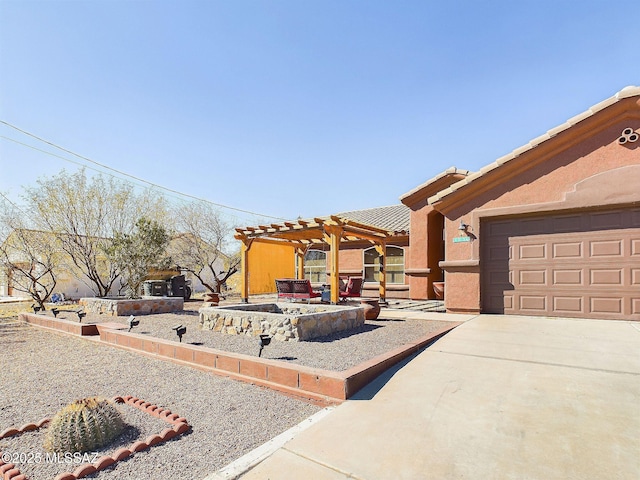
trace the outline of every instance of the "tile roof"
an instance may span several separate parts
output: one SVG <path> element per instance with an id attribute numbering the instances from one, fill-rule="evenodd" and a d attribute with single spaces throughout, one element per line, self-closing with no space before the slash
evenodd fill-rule
<path id="1" fill-rule="evenodd" d="M 409 231 L 410 221 L 410 209 L 401 203 L 396 205 L 368 209 L 338 213 L 336 216 L 377 227 L 396 232 Z"/>
<path id="2" fill-rule="evenodd" d="M 516 149 L 483 168 L 479 171 L 471 174 L 456 183 L 432 196 L 427 200 L 431 204 L 435 203 L 450 195 L 491 171 L 498 168 L 553 137 L 602 110 L 626 98 L 640 96 L 640 87 L 636 86 L 627 86 L 613 96 L 606 99 L 589 108 L 589 109 L 571 118 L 564 123 L 548 131 L 544 134 L 532 140 L 526 144 Z"/>
<path id="3" fill-rule="evenodd" d="M 472 172 L 453 166 L 442 172 L 406 193 L 400 196 L 400 200 L 402 201 L 407 198 L 430 186 L 439 180 L 448 176 L 454 175 L 469 176 Z"/>

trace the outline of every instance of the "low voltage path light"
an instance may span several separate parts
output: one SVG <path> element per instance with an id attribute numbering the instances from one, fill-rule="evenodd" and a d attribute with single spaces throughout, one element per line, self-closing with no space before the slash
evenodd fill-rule
<path id="1" fill-rule="evenodd" d="M 259 343 L 260 347 L 259 354 L 258 356 L 261 357 L 261 354 L 264 347 L 269 345 L 271 341 L 272 337 L 268 335 L 260 335 L 259 338 Z"/>
<path id="2" fill-rule="evenodd" d="M 138 325 L 139 325 L 140 321 L 138 320 L 136 320 L 135 316 L 131 315 L 128 319 L 128 322 L 129 328 L 128 332 L 131 332 L 132 328 Z"/>
<path id="3" fill-rule="evenodd" d="M 86 312 L 83 310 L 78 310 L 74 312 L 77 314 L 79 323 L 83 322 L 82 321 L 82 318 L 86 316 Z"/>
<path id="4" fill-rule="evenodd" d="M 51 310 L 55 318 L 57 318 L 57 314 L 58 316 L 59 310 L 56 308 L 52 308 Z"/>
<path id="5" fill-rule="evenodd" d="M 43 307 L 33 304 L 31 306 L 34 312 L 35 313 L 37 314 L 42 308 Z"/>
<path id="6" fill-rule="evenodd" d="M 182 342 L 182 337 L 186 332 L 186 327 L 180 324 L 173 327 L 171 328 L 175 331 L 179 338 L 179 341 Z"/>

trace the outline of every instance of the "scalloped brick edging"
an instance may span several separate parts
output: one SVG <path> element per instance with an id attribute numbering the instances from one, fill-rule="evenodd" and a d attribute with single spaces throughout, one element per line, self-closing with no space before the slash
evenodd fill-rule
<path id="1" fill-rule="evenodd" d="M 191 428 L 186 419 L 172 412 L 132 396 L 117 396 L 112 399 L 117 403 L 125 403 L 162 420 L 173 426 L 164 429 L 158 434 L 149 436 L 143 441 L 136 441 L 127 448 L 123 447 L 115 451 L 111 456 L 105 455 L 99 458 L 96 462 L 81 464 L 72 472 L 64 472 L 57 475 L 53 480 L 76 480 L 104 469 L 119 461 L 129 457 L 140 451 L 144 450 L 176 437 L 186 432 Z M 28 423 L 19 428 L 9 427 L 0 433 L 0 439 L 20 434 L 24 432 L 37 430 L 50 423 L 50 418 L 44 418 L 37 423 Z M 17 466 L 11 463 L 5 463 L 1 458 L 2 451 L 0 454 L 0 474 L 3 480 L 28 480 L 20 471 Z"/>

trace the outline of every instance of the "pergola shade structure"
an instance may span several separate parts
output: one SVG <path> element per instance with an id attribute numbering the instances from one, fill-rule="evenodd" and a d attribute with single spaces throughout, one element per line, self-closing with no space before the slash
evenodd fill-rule
<path id="1" fill-rule="evenodd" d="M 304 257 L 307 250 L 314 245 L 327 244 L 329 248 L 331 261 L 330 271 L 331 303 L 335 304 L 339 302 L 339 245 L 350 242 L 360 242 L 367 241 L 374 245 L 380 256 L 380 265 L 381 273 L 385 272 L 386 245 L 390 238 L 397 236 L 406 235 L 407 232 L 393 231 L 359 222 L 338 216 L 325 217 L 252 227 L 237 228 L 235 238 L 242 242 L 241 254 L 242 268 L 241 297 L 243 302 L 248 302 L 249 286 L 249 250 L 254 242 L 261 242 L 294 247 L 298 261 L 297 266 L 297 278 L 304 278 Z M 385 301 L 386 295 L 385 275 L 381 274 L 379 292 L 381 301 Z"/>

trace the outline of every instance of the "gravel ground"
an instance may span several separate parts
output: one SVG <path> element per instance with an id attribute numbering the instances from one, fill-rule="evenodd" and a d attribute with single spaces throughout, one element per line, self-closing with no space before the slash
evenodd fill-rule
<path id="1" fill-rule="evenodd" d="M 133 395 L 186 417 L 192 427 L 192 431 L 168 442 L 153 447 L 87 478 L 128 480 L 185 478 L 200 479 L 221 468 L 318 411 L 319 407 L 252 385 L 227 379 L 189 368 L 131 353 L 90 341 L 50 332 L 7 319 L 0 321 L 0 431 L 10 427 L 18 427 L 48 417 L 75 399 L 97 395 L 107 397 Z M 42 431 L 0 440 L 0 448 L 3 452 L 35 454 L 44 437 Z M 131 407 L 121 406 L 129 422 L 140 431 L 139 440 L 161 431 L 164 423 L 138 414 Z M 22 463 L 19 466 L 30 480 L 51 479 L 59 472 L 76 469 L 77 465 L 40 464 L 31 466 Z M 132 442 L 130 435 L 125 441 L 112 445 L 111 452 Z"/>
<path id="2" fill-rule="evenodd" d="M 448 321 L 406 320 L 380 320 L 368 321 L 360 328 L 302 342 L 289 342 L 273 341 L 264 349 L 260 357 L 334 371 L 341 371 L 357 365 L 376 356 L 401 346 L 449 325 Z M 131 332 L 176 341 L 178 337 L 171 327 L 181 324 L 187 327 L 187 331 L 182 340 L 184 343 L 198 345 L 235 353 L 257 356 L 260 348 L 257 338 L 243 335 L 237 336 L 199 329 L 199 302 L 187 302 L 184 312 L 167 314 L 142 315 L 135 318 L 141 322 Z M 83 323 L 108 321 L 126 324 L 128 317 L 108 317 L 95 315 L 85 317 Z M 59 315 L 75 321 L 78 317 L 70 313 Z"/>
<path id="3" fill-rule="evenodd" d="M 50 417 L 63 406 L 78 398 L 97 395 L 107 397 L 133 395 L 186 417 L 193 429 L 187 434 L 134 456 L 88 478 L 149 480 L 173 478 L 202 478 L 226 465 L 318 411 L 320 408 L 266 389 L 216 376 L 200 371 L 128 352 L 91 341 L 45 331 L 8 318 L 0 321 L 0 364 L 2 368 L 0 387 L 0 431 Z M 346 369 L 443 327 L 449 322 L 416 320 L 398 321 L 367 321 L 361 329 L 304 342 L 273 342 L 263 350 L 262 357 L 338 371 Z M 172 326 L 182 324 L 188 328 L 182 342 L 256 356 L 260 348 L 255 338 L 227 335 L 198 328 L 200 302 L 188 302 L 180 313 L 139 316 L 140 324 L 134 329 L 135 333 L 178 340 Z M 153 417 L 149 417 L 123 404 L 121 410 L 132 429 L 119 442 L 108 447 L 106 453 L 162 430 L 167 425 Z M 12 453 L 45 452 L 40 448 L 44 434 L 40 431 L 0 440 L 0 450 Z M 50 479 L 62 471 L 73 471 L 78 465 L 19 464 L 20 469 L 32 480 Z M 82 323 L 109 321 L 126 322 L 127 317 L 88 316 Z M 77 321 L 75 314 L 63 312 L 59 317 Z"/>

